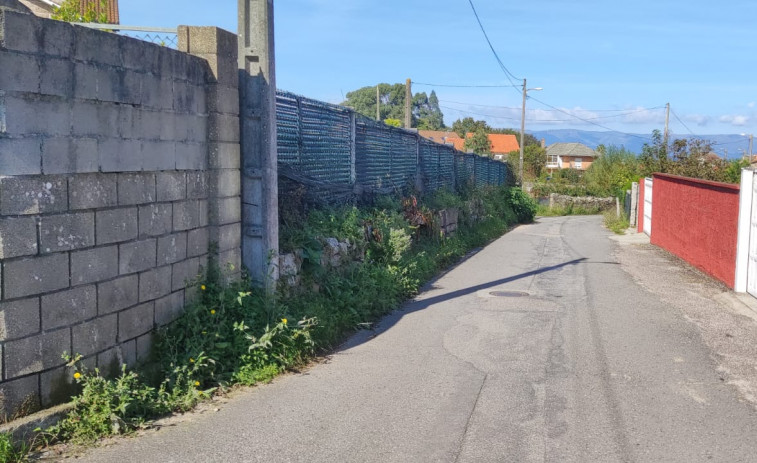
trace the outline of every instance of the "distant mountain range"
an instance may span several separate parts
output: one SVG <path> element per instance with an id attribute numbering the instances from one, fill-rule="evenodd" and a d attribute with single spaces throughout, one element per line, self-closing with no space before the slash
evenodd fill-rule
<path id="1" fill-rule="evenodd" d="M 644 143 L 651 143 L 651 134 L 630 134 L 612 131 L 587 131 L 571 129 L 556 129 L 529 132 L 538 139 L 544 139 L 547 145 L 559 142 L 579 142 L 595 149 L 599 145 L 623 147 L 635 153 L 641 153 Z M 725 156 L 730 159 L 742 157 L 748 150 L 749 141 L 747 136 L 736 134 L 717 134 L 715 135 L 704 135 L 700 137 L 713 143 L 713 150 L 721 156 Z M 672 135 L 671 139 L 681 138 L 681 135 Z M 757 146 L 753 146 L 753 152 L 757 155 Z"/>

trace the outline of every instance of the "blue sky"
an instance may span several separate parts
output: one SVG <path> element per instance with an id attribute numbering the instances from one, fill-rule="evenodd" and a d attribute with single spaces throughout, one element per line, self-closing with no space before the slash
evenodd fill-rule
<path id="1" fill-rule="evenodd" d="M 527 104 L 527 130 L 566 128 L 617 131 L 647 134 L 664 125 L 664 103 L 671 103 L 671 132 L 681 134 L 757 133 L 757 70 L 755 65 L 757 4 L 754 0 L 691 0 L 687 1 L 533 0 L 528 1 L 472 0 L 491 41 L 505 66 L 518 78 L 528 78 L 528 86 L 544 88 L 529 95 L 566 113 L 556 111 L 530 98 Z M 410 77 L 414 82 L 453 85 L 510 85 L 488 46 L 467 0 L 287 0 L 275 2 L 277 87 L 313 98 L 338 103 L 348 91 L 380 82 L 403 82 Z M 436 90 L 448 125 L 464 115 L 486 120 L 495 127 L 520 127 L 521 89 L 509 87 L 485 88 L 415 85 L 414 92 Z M 179 24 L 214 25 L 236 32 L 236 1 L 207 2 L 127 0 L 120 2 L 122 24 L 172 27 Z M 591 120 L 603 128 L 570 116 Z"/>

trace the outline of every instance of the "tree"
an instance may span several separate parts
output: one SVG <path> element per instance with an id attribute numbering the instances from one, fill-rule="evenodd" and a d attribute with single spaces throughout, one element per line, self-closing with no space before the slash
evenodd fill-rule
<path id="1" fill-rule="evenodd" d="M 52 19 L 69 22 L 98 23 L 107 23 L 107 4 L 105 0 L 101 0 L 99 8 L 92 4 L 88 4 L 86 11 L 82 14 L 80 0 L 64 0 L 59 7 L 54 7 L 51 16 Z"/>
<path id="2" fill-rule="evenodd" d="M 635 154 L 621 147 L 609 146 L 600 145 L 596 151 L 601 154 L 594 160 L 584 176 L 589 191 L 596 196 L 623 196 L 625 191 L 631 188 L 631 183 L 640 177 L 640 163 Z"/>
<path id="3" fill-rule="evenodd" d="M 411 107 L 411 126 L 426 130 L 438 130 L 444 128 L 443 117 L 435 92 L 432 91 L 430 97 L 424 92 L 415 94 L 412 98 Z M 379 108 L 381 120 L 391 119 L 405 121 L 405 83 L 391 84 L 382 83 L 378 85 L 380 104 Z M 370 86 L 346 93 L 347 98 L 341 105 L 353 108 L 356 112 L 372 119 L 376 117 L 376 86 Z"/>
<path id="4" fill-rule="evenodd" d="M 533 179 L 539 177 L 546 164 L 547 157 L 545 149 L 539 144 L 533 144 L 524 146 L 524 150 L 523 161 L 524 159 L 523 174 L 524 178 Z M 507 159 L 514 172 L 519 172 L 520 156 L 520 151 L 511 151 L 508 155 Z"/>
<path id="5" fill-rule="evenodd" d="M 463 149 L 467 151 L 472 151 L 478 155 L 490 157 L 491 155 L 491 148 L 492 146 L 487 133 L 483 128 L 480 128 L 473 133 L 472 136 L 465 138 Z"/>
<path id="6" fill-rule="evenodd" d="M 443 120 L 443 114 L 439 106 L 439 101 L 433 89 L 428 98 L 424 92 L 415 94 L 413 98 L 413 111 L 414 127 L 423 130 L 440 130 L 445 128 Z"/>
<path id="7" fill-rule="evenodd" d="M 465 138 L 467 133 L 474 133 L 480 130 L 482 130 L 487 133 L 488 133 L 492 130 L 485 121 L 481 120 L 475 120 L 471 117 L 465 117 L 467 118 L 457 120 L 453 123 L 452 127 L 452 131 L 456 132 L 461 138 Z"/>

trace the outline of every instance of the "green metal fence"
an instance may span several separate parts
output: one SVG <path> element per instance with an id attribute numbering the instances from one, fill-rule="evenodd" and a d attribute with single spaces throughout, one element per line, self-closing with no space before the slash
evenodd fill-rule
<path id="1" fill-rule="evenodd" d="M 292 182 L 306 186 L 309 199 L 319 202 L 337 202 L 350 200 L 367 193 L 405 193 L 418 186 L 424 191 L 433 191 L 442 188 L 454 189 L 472 181 L 476 186 L 510 184 L 513 177 L 505 163 L 456 150 L 452 146 L 439 144 L 420 137 L 417 132 L 389 126 L 365 117 L 348 108 L 322 102 L 282 91 L 277 91 L 277 139 L 279 172 L 287 181 L 281 182 L 284 188 L 291 188 Z"/>

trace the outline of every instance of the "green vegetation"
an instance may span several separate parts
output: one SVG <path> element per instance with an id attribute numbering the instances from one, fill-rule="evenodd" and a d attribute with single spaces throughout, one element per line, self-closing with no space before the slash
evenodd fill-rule
<path id="1" fill-rule="evenodd" d="M 433 90 L 428 96 L 425 92 L 413 94 L 411 108 L 412 127 L 424 130 L 439 130 L 444 128 L 443 114 L 439 106 L 439 100 Z M 398 121 L 401 125 L 404 120 L 406 91 L 405 84 L 399 83 L 395 84 L 379 83 L 380 119 L 384 121 Z M 340 104 L 353 108 L 356 112 L 372 119 L 376 118 L 376 86 L 368 86 L 346 93 L 347 99 Z"/>
<path id="2" fill-rule="evenodd" d="M 615 211 L 606 211 L 604 214 L 604 223 L 606 227 L 615 233 L 621 235 L 625 234 L 625 230 L 629 228 L 629 222 L 623 213 L 619 216 L 617 216 Z"/>
<path id="3" fill-rule="evenodd" d="M 492 144 L 486 131 L 482 129 L 478 129 L 469 137 L 465 138 L 463 147 L 465 151 L 471 151 L 480 156 L 491 157 L 491 152 Z"/>
<path id="4" fill-rule="evenodd" d="M 566 206 L 555 206 L 550 208 L 549 206 L 540 205 L 537 210 L 537 215 L 546 217 L 553 216 L 582 215 L 594 215 L 602 213 L 602 209 L 598 207 L 586 207 L 584 206 L 570 204 Z"/>
<path id="5" fill-rule="evenodd" d="M 0 433 L 0 462 L 7 463 L 14 463 L 26 461 L 29 450 L 29 446 L 23 443 L 17 444 L 14 443 L 12 437 L 9 433 Z"/>
<path id="6" fill-rule="evenodd" d="M 304 263 L 301 285 L 291 289 L 283 283 L 274 294 L 251 288 L 247 281 L 224 285 L 223 271 L 211 264 L 205 279 L 196 282 L 197 298 L 176 321 L 157 332 L 151 361 L 134 371 L 123 368 L 115 378 L 106 377 L 99 369 L 88 370 L 79 356 L 66 357 L 79 392 L 73 400 L 73 410 L 55 426 L 39 432 L 36 442 L 71 442 L 88 444 L 101 437 L 129 433 L 149 425 L 153 419 L 172 412 L 182 412 L 234 385 L 253 385 L 267 382 L 282 372 L 303 366 L 315 355 L 335 347 L 351 333 L 370 324 L 398 306 L 401 301 L 417 293 L 423 283 L 470 251 L 501 235 L 514 223 L 533 221 L 536 204 L 518 188 L 488 187 L 480 189 L 467 189 L 463 196 L 440 190 L 420 204 L 412 197 L 401 201 L 391 197 L 378 198 L 372 207 L 346 206 L 329 210 L 283 211 L 282 217 L 299 218 L 298 223 L 282 224 L 282 237 L 290 246 L 303 250 Z M 323 239 L 329 237 L 351 241 L 360 256 L 338 268 L 326 269 L 320 266 Z M 433 223 L 434 210 L 454 206 L 460 208 L 457 232 L 453 236 L 443 237 Z M 13 447 L 10 436 L 0 434 L 0 461 L 24 461 L 29 447 Z"/>
<path id="7" fill-rule="evenodd" d="M 108 3 L 104 0 L 100 0 L 99 11 L 93 4 L 89 4 L 85 12 L 81 12 L 81 4 L 79 0 L 64 0 L 59 7 L 54 7 L 51 17 L 53 19 L 68 22 L 99 23 L 107 23 L 108 18 L 106 12 Z"/>

